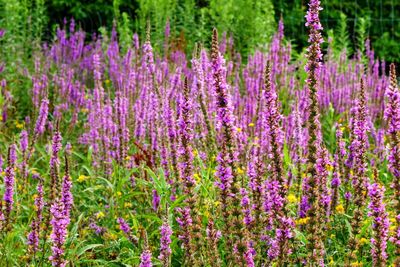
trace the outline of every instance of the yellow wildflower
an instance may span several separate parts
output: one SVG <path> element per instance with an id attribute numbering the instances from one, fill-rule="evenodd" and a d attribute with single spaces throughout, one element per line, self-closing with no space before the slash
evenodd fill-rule
<path id="1" fill-rule="evenodd" d="M 76 180 L 80 183 L 81 183 L 85 181 L 85 179 L 86 181 L 88 177 L 84 175 L 79 175 L 78 179 Z"/>
<path id="2" fill-rule="evenodd" d="M 17 121 L 15 121 L 15 124 L 16 128 L 21 129 L 24 127 L 24 124 Z"/>
<path id="3" fill-rule="evenodd" d="M 131 157 L 130 156 L 126 156 L 125 159 L 126 161 L 130 161 L 131 159 Z"/>
<path id="4" fill-rule="evenodd" d="M 122 196 L 122 193 L 119 191 L 116 193 L 118 197 Z"/>
<path id="5" fill-rule="evenodd" d="M 241 132 L 243 130 L 239 127 L 237 127 L 236 130 L 237 132 Z"/>
<path id="6" fill-rule="evenodd" d="M 344 208 L 342 204 L 338 204 L 340 205 L 337 205 L 335 209 L 337 213 L 338 212 L 339 214 L 343 214 L 344 212 Z"/>
<path id="7" fill-rule="evenodd" d="M 333 166 L 331 164 L 327 164 L 326 169 L 329 171 L 333 171 Z"/>
<path id="8" fill-rule="evenodd" d="M 100 219 L 105 217 L 105 214 L 101 211 L 97 213 L 96 216 L 97 219 Z"/>
<path id="9" fill-rule="evenodd" d="M 363 237 L 364 238 L 361 238 L 359 242 L 361 246 L 362 245 L 369 243 L 368 242 L 368 240 L 367 239 Z"/>
<path id="10" fill-rule="evenodd" d="M 254 127 L 256 125 L 253 123 L 249 123 L 248 126 L 250 127 Z"/>
<path id="11" fill-rule="evenodd" d="M 117 236 L 115 234 L 106 232 L 104 235 L 105 239 L 114 240 L 118 239 L 117 238 Z"/>
<path id="12" fill-rule="evenodd" d="M 355 267 L 362 267 L 363 266 L 362 262 L 356 261 L 357 262 L 352 262 L 350 265 L 350 266 Z"/>
<path id="13" fill-rule="evenodd" d="M 308 217 L 304 217 L 306 218 L 299 218 L 296 222 L 297 225 L 304 225 L 308 223 L 306 222 L 308 222 L 310 218 Z"/>
<path id="14" fill-rule="evenodd" d="M 132 207 L 132 203 L 128 202 L 125 202 L 124 204 L 124 208 L 131 208 Z"/>
<path id="15" fill-rule="evenodd" d="M 244 170 L 239 167 L 237 168 L 237 172 L 239 175 L 244 174 Z"/>
<path id="16" fill-rule="evenodd" d="M 287 198 L 288 202 L 291 203 L 296 203 L 297 201 L 297 197 L 293 194 L 289 194 Z"/>
<path id="17" fill-rule="evenodd" d="M 199 184 L 200 180 L 200 175 L 196 173 L 194 174 L 193 175 L 193 176 L 197 183 L 198 182 Z"/>

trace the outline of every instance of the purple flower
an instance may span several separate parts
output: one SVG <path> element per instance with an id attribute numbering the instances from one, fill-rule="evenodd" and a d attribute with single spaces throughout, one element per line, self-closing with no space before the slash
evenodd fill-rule
<path id="1" fill-rule="evenodd" d="M 164 222 L 160 228 L 161 235 L 160 242 L 160 254 L 158 258 L 159 259 L 163 262 L 163 266 L 169 266 L 169 260 L 171 253 L 172 252 L 170 247 L 171 241 L 172 230 L 168 223 L 169 222 Z"/>
<path id="2" fill-rule="evenodd" d="M 46 123 L 47 122 L 48 110 L 49 101 L 46 99 L 48 98 L 44 98 L 41 103 L 39 111 L 39 115 L 37 119 L 34 131 L 35 139 L 41 135 L 44 132 Z"/>
<path id="3" fill-rule="evenodd" d="M 152 192 L 153 196 L 152 201 L 152 206 L 154 211 L 157 211 L 159 207 L 161 199 L 157 192 L 157 190 L 153 189 Z"/>
<path id="4" fill-rule="evenodd" d="M 28 235 L 27 239 L 28 241 L 27 242 L 29 246 L 29 251 L 35 255 L 38 249 L 39 244 L 40 232 L 40 227 L 42 220 L 42 213 L 44 205 L 43 197 L 44 193 L 43 188 L 43 183 L 40 179 L 38 186 L 37 187 L 37 197 L 35 198 L 35 202 L 36 216 L 33 220 L 31 224 L 31 231 Z"/>
<path id="5" fill-rule="evenodd" d="M 137 237 L 135 237 L 132 233 L 130 226 L 128 224 L 123 218 L 119 217 L 117 220 L 118 223 L 121 230 L 122 231 L 124 232 L 129 241 L 131 241 L 135 246 L 137 243 Z"/>
<path id="6" fill-rule="evenodd" d="M 53 266 L 59 266 L 64 267 L 68 263 L 63 259 L 64 249 L 64 244 L 66 240 L 67 234 L 67 228 L 70 222 L 69 216 L 65 216 L 64 209 L 65 208 L 63 203 L 60 199 L 56 199 L 52 205 L 50 209 L 51 219 L 50 223 L 52 227 L 52 231 L 50 237 L 52 244 L 52 254 L 49 258 Z"/>
<path id="7" fill-rule="evenodd" d="M 147 247 L 142 253 L 140 257 L 140 263 L 139 267 L 152 267 L 152 264 L 151 259 L 152 255 L 149 249 Z"/>
<path id="8" fill-rule="evenodd" d="M 61 195 L 62 193 L 61 200 L 64 205 L 64 214 L 68 217 L 73 204 L 73 196 L 71 191 L 72 185 L 71 177 L 70 176 L 68 172 L 67 172 L 64 177 L 63 179 L 62 190 Z"/>
<path id="9" fill-rule="evenodd" d="M 91 223 L 90 222 L 89 227 L 94 230 L 97 235 L 101 235 L 106 232 L 106 228 L 100 226 L 95 223 Z"/>
<path id="10" fill-rule="evenodd" d="M 4 181 L 5 191 L 3 197 L 3 199 L 5 203 L 5 211 L 4 215 L 6 223 L 7 226 L 10 227 L 10 218 L 13 207 L 14 202 L 14 198 L 15 176 L 15 166 L 17 158 L 16 153 L 16 146 L 17 145 L 13 144 L 9 146 L 8 155 L 8 165 L 6 169 L 5 170 L 5 174 Z"/>
<path id="11" fill-rule="evenodd" d="M 254 219 L 252 216 L 252 209 L 248 195 L 247 191 L 245 188 L 241 188 L 240 193 L 242 197 L 241 203 L 242 207 L 242 211 L 244 216 L 243 220 L 246 225 L 248 226 L 252 223 Z"/>
<path id="12" fill-rule="evenodd" d="M 25 130 L 23 130 L 20 135 L 20 146 L 22 153 L 25 153 L 27 149 L 28 145 L 28 132 Z"/>
<path id="13" fill-rule="evenodd" d="M 385 188 L 382 186 L 375 183 L 370 185 L 368 189 L 368 193 L 371 199 L 369 206 L 370 211 L 367 215 L 373 218 L 373 222 L 372 227 L 374 231 L 374 236 L 371 240 L 372 247 L 371 251 L 374 264 L 374 266 L 386 266 L 386 262 L 388 256 L 386 252 L 388 238 L 389 232 L 389 224 L 388 213 L 386 212 L 385 205 L 383 200 Z"/>

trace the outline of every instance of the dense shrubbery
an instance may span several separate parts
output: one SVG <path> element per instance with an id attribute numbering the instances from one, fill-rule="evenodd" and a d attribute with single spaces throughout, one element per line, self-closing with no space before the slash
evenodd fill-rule
<path id="1" fill-rule="evenodd" d="M 139 25 L 148 29 L 143 37 L 132 33 L 132 23 L 115 2 L 112 10 L 103 10 L 115 15 L 117 21 L 111 32 L 102 27 L 99 34 L 90 35 L 81 30 L 74 20 L 67 21 L 43 44 L 46 20 L 38 20 L 45 11 L 44 2 L 37 0 L 32 7 L 21 1 L 1 1 L 10 15 L 1 22 L 5 29 L 0 28 L 0 109 L 0 266 L 301 266 L 398 266 L 400 258 L 400 97 L 394 63 L 387 77 L 386 62 L 377 59 L 367 37 L 367 21 L 360 23 L 356 47 L 349 39 L 344 16 L 325 44 L 319 16 L 320 1 L 311 0 L 306 14 L 307 48 L 305 53 L 296 53 L 286 38 L 283 20 L 279 22 L 269 44 L 264 46 L 265 32 L 260 31 L 269 21 L 259 28 L 248 28 L 248 18 L 233 19 L 230 14 L 253 11 L 244 5 L 239 11 L 229 0 L 222 7 L 211 1 L 209 6 L 215 13 L 207 13 L 221 29 L 228 27 L 241 36 L 236 39 L 208 28 L 179 35 L 166 22 L 192 25 L 193 1 L 187 1 L 167 11 L 182 13 L 175 17 L 150 1 L 142 1 Z M 209 35 L 208 42 L 194 44 L 194 40 L 203 40 Z M 246 58 L 239 52 L 255 50 Z M 154 23 L 145 25 L 149 13 Z M 239 27 L 247 28 L 248 32 L 236 32 Z M 259 19 L 265 10 L 257 8 Z"/>
<path id="2" fill-rule="evenodd" d="M 34 31 L 34 36 L 42 35 L 40 30 L 44 30 L 44 36 L 46 40 L 53 36 L 54 24 L 63 24 L 63 19 L 74 17 L 86 31 L 93 32 L 104 26 L 110 31 L 114 19 L 127 26 L 130 31 L 137 32 L 144 36 L 146 20 L 150 19 L 153 29 L 152 42 L 160 44 L 165 36 L 163 30 L 168 20 L 171 25 L 171 38 L 175 38 L 184 46 L 189 46 L 185 51 L 190 52 L 195 42 L 208 42 L 208 34 L 214 26 L 222 32 L 226 32 L 234 37 L 236 49 L 246 55 L 270 40 L 279 17 L 284 16 L 289 39 L 298 51 L 307 45 L 306 30 L 304 26 L 304 13 L 306 9 L 306 3 L 302 0 L 203 0 L 140 0 L 136 1 L 118 0 L 109 1 L 95 0 L 86 1 L 74 0 L 53 0 L 46 2 L 42 0 L 7 1 L 3 0 L 0 3 L 0 22 L 0 27 L 5 27 L 3 23 L 11 23 L 21 29 Z M 349 39 L 348 45 L 352 51 L 361 48 L 359 37 L 363 34 L 369 37 L 379 57 L 388 61 L 398 62 L 398 55 L 400 51 L 400 3 L 396 1 L 349 1 L 334 0 L 324 3 L 325 11 L 322 15 L 321 19 L 327 29 L 332 30 L 331 35 L 340 42 L 341 34 L 340 24 L 345 21 Z M 365 26 L 364 33 L 359 31 L 364 21 Z M 26 32 L 22 37 L 27 38 L 32 32 Z"/>

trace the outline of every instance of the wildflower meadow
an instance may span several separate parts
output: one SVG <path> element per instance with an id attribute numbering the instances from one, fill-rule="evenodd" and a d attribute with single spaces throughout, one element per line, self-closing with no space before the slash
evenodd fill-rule
<path id="1" fill-rule="evenodd" d="M 395 64 L 376 57 L 369 39 L 365 37 L 358 51 L 338 50 L 334 39 L 328 37 L 320 18 L 325 1 L 309 0 L 304 14 L 308 43 L 303 55 L 298 55 L 285 35 L 285 17 L 281 18 L 270 41 L 245 56 L 236 49 L 234 37 L 216 29 L 209 32 L 208 43 L 192 42 L 190 51 L 185 51 L 171 37 L 171 25 L 167 21 L 162 41 L 152 42 L 153 27 L 149 18 L 145 35 L 134 34 L 127 40 L 115 24 L 110 32 L 85 33 L 74 19 L 66 19 L 50 39 L 33 46 L 25 61 L 0 59 L 0 267 L 17 266 L 213 266 L 400 266 L 400 94 Z M 0 29 L 0 49 L 10 33 L 10 29 Z"/>

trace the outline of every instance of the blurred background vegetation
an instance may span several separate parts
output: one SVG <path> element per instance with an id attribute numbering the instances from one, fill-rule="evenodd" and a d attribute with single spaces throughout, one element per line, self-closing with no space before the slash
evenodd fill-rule
<path id="1" fill-rule="evenodd" d="M 285 34 L 297 51 L 301 51 L 306 46 L 307 36 L 304 24 L 304 15 L 307 8 L 307 0 L 84 0 L 0 0 L 0 28 L 6 29 L 5 46 L 1 49 L 16 58 L 16 54 L 27 55 L 40 41 L 52 39 L 57 25 L 62 25 L 64 19 L 75 18 L 79 26 L 90 33 L 102 30 L 110 30 L 115 19 L 120 40 L 130 43 L 131 33 L 136 32 L 143 36 L 147 19 L 151 20 L 152 32 L 152 43 L 159 44 L 163 42 L 166 22 L 169 21 L 171 26 L 171 37 L 181 47 L 190 51 L 195 42 L 209 42 L 211 29 L 215 26 L 221 31 L 233 36 L 236 49 L 245 55 L 265 45 L 276 30 L 279 19 L 283 17 L 285 25 Z M 345 47 L 351 53 L 362 47 L 366 38 L 370 38 L 377 55 L 381 58 L 391 62 L 400 62 L 400 0 L 322 0 L 323 10 L 321 18 L 325 31 L 325 37 L 331 37 L 335 45 L 341 48 Z"/>

